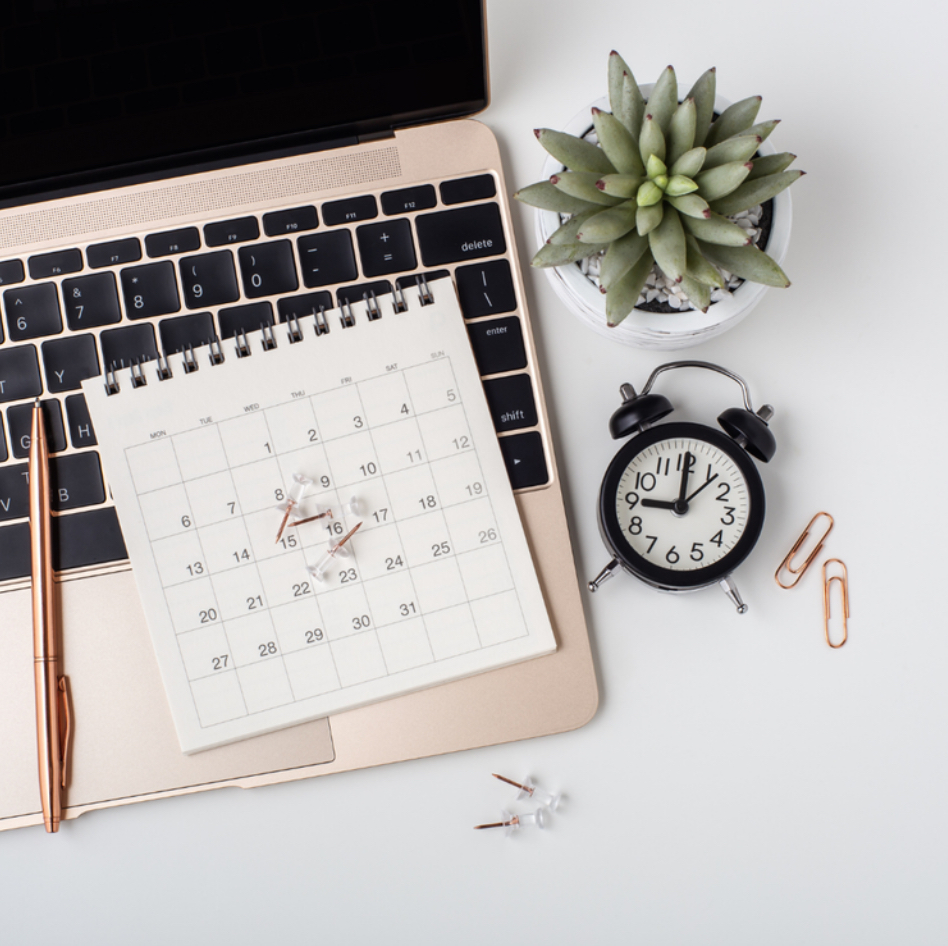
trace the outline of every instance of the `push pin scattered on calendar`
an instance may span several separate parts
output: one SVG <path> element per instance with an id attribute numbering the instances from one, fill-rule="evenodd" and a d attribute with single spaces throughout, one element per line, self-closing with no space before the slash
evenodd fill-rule
<path id="1" fill-rule="evenodd" d="M 348 557 L 350 551 L 345 547 L 347 543 L 361 526 L 361 520 L 335 544 L 331 544 L 326 554 L 315 566 L 308 566 L 308 570 L 315 579 L 322 582 L 326 572 L 335 559 Z"/>
<path id="2" fill-rule="evenodd" d="M 546 809 L 540 808 L 533 812 L 513 814 L 506 810 L 502 812 L 502 821 L 474 826 L 476 830 L 505 827 L 505 836 L 509 837 L 524 826 L 533 825 L 540 829 L 545 828 L 547 821 Z"/>
<path id="3" fill-rule="evenodd" d="M 560 793 L 551 793 L 546 791 L 533 783 L 529 777 L 525 778 L 523 784 L 519 783 L 499 774 L 492 773 L 494 777 L 518 789 L 518 800 L 529 798 L 540 805 L 555 811 L 559 806 L 563 797 Z"/>
<path id="4" fill-rule="evenodd" d="M 288 522 L 294 510 L 300 503 L 304 494 L 313 481 L 303 474 L 295 473 L 293 477 L 293 482 L 288 492 L 288 497 L 276 507 L 283 511 L 284 515 L 279 528 L 275 542 L 278 543 L 282 537 Z"/>
<path id="5" fill-rule="evenodd" d="M 343 504 L 342 509 L 344 516 L 358 516 L 362 514 L 364 508 L 362 502 L 357 496 L 352 495 L 347 503 Z"/>
<path id="6" fill-rule="evenodd" d="M 304 518 L 297 519 L 291 524 L 296 527 L 311 522 L 324 518 L 333 518 L 333 514 L 330 507 L 317 506 L 315 514 L 309 516 Z"/>

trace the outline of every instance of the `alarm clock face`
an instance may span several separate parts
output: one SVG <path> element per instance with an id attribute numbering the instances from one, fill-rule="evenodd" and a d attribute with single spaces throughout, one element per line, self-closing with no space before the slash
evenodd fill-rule
<path id="1" fill-rule="evenodd" d="M 752 461 L 738 444 L 715 429 L 696 424 L 675 423 L 656 426 L 632 438 L 616 455 L 604 479 L 600 502 L 600 523 L 607 542 L 626 569 L 651 584 L 671 591 L 703 587 L 725 577 L 745 559 L 759 538 L 764 516 L 764 496 L 760 477 Z"/>

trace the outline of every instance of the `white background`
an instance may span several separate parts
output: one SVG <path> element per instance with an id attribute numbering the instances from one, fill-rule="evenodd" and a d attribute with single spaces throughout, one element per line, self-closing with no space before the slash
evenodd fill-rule
<path id="1" fill-rule="evenodd" d="M 718 91 L 731 100 L 762 94 L 761 118 L 783 119 L 771 141 L 810 173 L 793 187 L 794 230 L 785 266 L 793 287 L 769 292 L 745 324 L 686 355 L 722 363 L 746 377 L 756 402 L 771 401 L 779 452 L 764 473 L 770 508 L 761 542 L 736 577 L 751 611 L 739 618 L 718 590 L 673 599 L 618 578 L 586 601 L 602 693 L 599 715 L 578 732 L 518 744 L 248 792 L 223 791 L 85 815 L 50 839 L 37 827 L 0 836 L 0 926 L 4 943 L 469 943 L 938 944 L 948 941 L 948 761 L 946 757 L 948 630 L 943 612 L 947 516 L 945 259 L 946 15 L 940 3 L 904 0 L 879 13 L 863 2 L 714 0 L 653 4 L 620 0 L 492 0 L 488 4 L 493 102 L 482 118 L 499 137 L 512 190 L 535 180 L 544 157 L 531 129 L 558 126 L 604 92 L 608 51 L 617 47 L 643 83 L 673 62 L 686 89 L 708 65 L 718 66 Z M 593 517 L 599 479 L 615 448 L 605 428 L 623 380 L 641 385 L 653 367 L 672 357 L 624 348 L 583 328 L 560 304 L 541 272 L 526 274 L 582 580 L 607 561 Z M 837 518 L 827 551 L 847 561 L 851 580 L 850 642 L 834 652 L 823 641 L 819 576 L 809 573 L 793 593 L 777 589 L 772 571 L 811 515 L 821 508 Z M 490 772 L 532 776 L 570 796 L 547 832 L 526 830 L 514 838 L 470 829 L 515 801 Z M 679 418 L 709 422 L 739 394 L 725 379 L 677 372 L 661 383 Z M 522 255 L 534 251 L 532 212 L 514 209 Z"/>

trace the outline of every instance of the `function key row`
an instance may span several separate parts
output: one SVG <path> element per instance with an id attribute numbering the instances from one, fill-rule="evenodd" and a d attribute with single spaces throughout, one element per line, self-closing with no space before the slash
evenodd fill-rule
<path id="1" fill-rule="evenodd" d="M 323 220 L 328 227 L 374 219 L 379 216 L 378 202 L 372 194 L 325 202 L 322 206 Z M 204 244 L 211 248 L 257 240 L 260 235 L 259 223 L 253 215 L 208 224 L 203 227 Z M 317 229 L 319 222 L 316 206 L 305 206 L 263 214 L 263 231 L 269 238 Z M 151 260 L 201 249 L 201 234 L 195 226 L 145 236 L 145 253 Z M 437 204 L 434 185 L 426 184 L 383 193 L 381 197 L 382 213 L 387 217 L 434 208 Z M 96 269 L 136 262 L 142 259 L 142 246 L 138 238 L 133 237 L 88 246 L 86 252 L 89 268 Z M 29 276 L 36 281 L 83 271 L 83 258 L 80 249 L 69 249 L 31 256 L 28 260 Z M 486 174 L 444 182 L 439 185 L 442 203 L 448 205 L 487 199 L 496 195 L 496 187 L 493 175 Z M 0 286 L 17 284 L 25 280 L 25 272 L 21 260 L 0 261 Z"/>

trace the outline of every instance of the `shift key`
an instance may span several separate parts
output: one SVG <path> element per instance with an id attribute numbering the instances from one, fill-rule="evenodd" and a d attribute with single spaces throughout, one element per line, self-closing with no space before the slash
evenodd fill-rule
<path id="1" fill-rule="evenodd" d="M 518 374 L 501 378 L 484 381 L 483 386 L 495 429 L 500 432 L 535 426 L 539 421 L 530 376 L 526 374 Z"/>
<path id="2" fill-rule="evenodd" d="M 489 203 L 454 210 L 419 215 L 416 219 L 419 246 L 424 265 L 428 267 L 498 255 L 507 251 L 499 207 L 495 204 Z"/>

